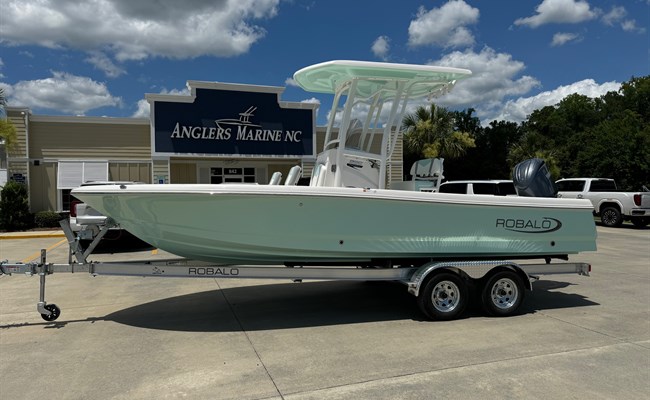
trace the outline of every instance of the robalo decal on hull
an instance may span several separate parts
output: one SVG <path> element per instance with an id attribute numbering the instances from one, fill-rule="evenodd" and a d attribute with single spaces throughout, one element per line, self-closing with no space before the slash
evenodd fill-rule
<path id="1" fill-rule="evenodd" d="M 543 217 L 543 220 L 533 219 L 510 219 L 498 218 L 496 221 L 496 227 L 511 231 L 523 233 L 545 233 L 554 232 L 562 228 L 562 222 L 557 219 L 549 217 Z"/>

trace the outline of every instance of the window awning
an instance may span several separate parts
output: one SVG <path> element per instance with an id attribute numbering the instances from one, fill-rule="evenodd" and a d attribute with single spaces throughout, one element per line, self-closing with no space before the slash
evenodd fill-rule
<path id="1" fill-rule="evenodd" d="M 91 181 L 108 181 L 108 161 L 59 161 L 58 164 L 57 189 L 72 189 L 78 187 L 83 183 Z"/>

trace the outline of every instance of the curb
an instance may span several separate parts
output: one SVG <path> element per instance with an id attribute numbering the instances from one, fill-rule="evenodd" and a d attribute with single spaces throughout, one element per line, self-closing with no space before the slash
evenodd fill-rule
<path id="1" fill-rule="evenodd" d="M 41 238 L 58 238 L 65 237 L 65 234 L 61 231 L 54 231 L 50 232 L 26 232 L 0 233 L 0 240 L 28 239 Z"/>

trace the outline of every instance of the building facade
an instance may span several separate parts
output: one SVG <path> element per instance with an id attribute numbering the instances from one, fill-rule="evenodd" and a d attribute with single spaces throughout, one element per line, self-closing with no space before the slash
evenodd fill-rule
<path id="1" fill-rule="evenodd" d="M 316 127 L 316 103 L 281 102 L 280 96 L 285 88 L 279 87 L 189 81 L 190 96 L 154 94 L 145 95 L 151 107 L 149 119 L 70 116 L 51 116 L 35 115 L 27 108 L 7 107 L 7 117 L 17 129 L 18 143 L 6 152 L 5 179 L 24 183 L 28 186 L 31 211 L 69 211 L 70 191 L 87 181 L 134 181 L 157 184 L 178 183 L 233 183 L 240 182 L 266 184 L 274 172 L 279 171 L 286 177 L 292 166 L 302 166 L 302 184 L 308 182 L 317 154 L 323 147 L 326 127 Z M 399 141 L 388 169 L 388 182 L 402 179 L 402 149 Z M 375 135 L 373 147 L 379 148 L 382 135 Z"/>

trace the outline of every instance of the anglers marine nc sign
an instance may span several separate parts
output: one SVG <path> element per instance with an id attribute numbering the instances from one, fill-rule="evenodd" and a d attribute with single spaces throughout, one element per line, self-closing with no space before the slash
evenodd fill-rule
<path id="1" fill-rule="evenodd" d="M 314 116 L 316 105 L 307 105 L 300 103 L 285 103 L 281 105 L 278 100 L 282 88 L 206 83 L 214 88 L 200 87 L 201 82 L 194 82 L 193 95 L 185 97 L 162 95 L 148 95 L 147 98 L 152 105 L 152 128 L 154 144 L 154 153 L 163 154 L 249 155 L 270 156 L 313 156 L 315 152 L 314 129 Z M 246 87 L 254 90 L 245 91 Z"/>

